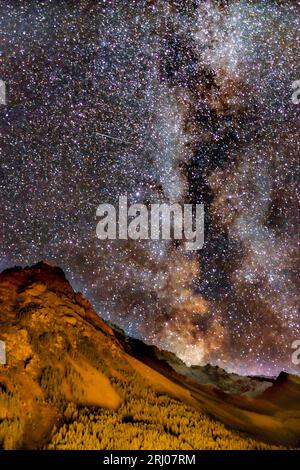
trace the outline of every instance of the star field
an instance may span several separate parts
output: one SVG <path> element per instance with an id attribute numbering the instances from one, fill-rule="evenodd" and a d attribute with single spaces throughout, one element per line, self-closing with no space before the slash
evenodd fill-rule
<path id="1" fill-rule="evenodd" d="M 50 1 L 6 1 L 1 7 L 1 79 L 7 83 L 7 105 L 0 105 L 1 123 L 0 186 L 1 201 L 0 268 L 32 264 L 42 259 L 53 262 L 64 269 L 74 288 L 83 292 L 103 317 L 121 326 L 129 334 L 172 351 L 189 364 L 211 363 L 244 374 L 276 374 L 282 370 L 300 373 L 291 361 L 291 342 L 300 338 L 299 291 L 299 139 L 300 107 L 292 102 L 292 83 L 300 78 L 300 9 L 298 1 L 127 1 L 83 0 L 62 2 Z M 103 202 L 117 204 L 117 198 L 127 193 L 130 203 L 180 202 L 205 204 L 205 246 L 197 253 L 186 252 L 181 244 L 170 241 L 102 241 L 96 238 L 96 208 Z"/>

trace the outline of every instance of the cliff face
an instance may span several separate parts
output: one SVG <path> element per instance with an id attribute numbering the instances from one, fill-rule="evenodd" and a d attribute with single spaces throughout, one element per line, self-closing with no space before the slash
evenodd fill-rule
<path id="1" fill-rule="evenodd" d="M 62 270 L 45 263 L 39 263 L 31 268 L 6 270 L 0 276 L 0 339 L 5 342 L 7 364 L 0 366 L 0 379 L 2 391 L 7 392 L 2 398 L 0 410 L 0 420 L 8 419 L 13 426 L 20 427 L 20 436 L 25 433 L 30 445 L 34 446 L 46 437 L 53 425 L 60 417 L 60 404 L 69 401 L 84 405 L 105 406 L 115 409 L 120 403 L 120 398 L 101 369 L 109 368 L 111 362 L 116 361 L 121 352 L 111 328 L 95 313 L 90 304 L 80 293 L 75 293 L 66 279 Z"/>
<path id="2" fill-rule="evenodd" d="M 269 442 L 295 445 L 300 440 L 300 383 L 297 377 L 283 376 L 256 399 L 241 396 L 242 386 L 236 387 L 236 377 L 234 381 L 234 395 L 217 389 L 214 385 L 230 389 L 230 374 L 224 381 L 224 372 L 213 371 L 209 368 L 195 371 L 185 367 L 171 355 L 126 337 L 106 324 L 82 295 L 73 291 L 62 270 L 47 263 L 39 263 L 32 267 L 9 269 L 0 274 L 0 340 L 6 344 L 6 364 L 0 364 L 0 448 L 39 448 L 50 445 L 50 448 L 164 448 L 264 448 L 263 444 L 227 430 L 221 424 L 211 420 L 207 415 L 214 416 L 234 429 L 240 429 Z M 94 438 L 80 434 L 75 419 L 84 424 Z M 94 436 L 110 432 L 110 440 Z"/>

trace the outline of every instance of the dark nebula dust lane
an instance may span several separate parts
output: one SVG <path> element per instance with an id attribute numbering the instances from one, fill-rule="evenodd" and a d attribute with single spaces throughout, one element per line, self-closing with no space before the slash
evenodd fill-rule
<path id="1" fill-rule="evenodd" d="M 0 268 L 32 264 L 44 258 L 62 267 L 75 288 L 83 292 L 103 317 L 121 326 L 129 334 L 174 352 L 188 364 L 211 363 L 244 374 L 276 374 L 281 370 L 299 373 L 291 358 L 293 341 L 300 338 L 299 293 L 299 137 L 300 107 L 292 102 L 293 82 L 300 79 L 300 5 L 298 1 L 92 1 L 9 1 L 1 2 L 1 79 L 7 83 L 7 105 L 1 105 L 0 226 Z M 183 245 L 167 241 L 101 241 L 96 238 L 96 208 L 102 202 L 117 204 L 117 197 L 127 194 L 130 202 L 205 203 L 205 246 L 198 252 L 186 252 Z"/>

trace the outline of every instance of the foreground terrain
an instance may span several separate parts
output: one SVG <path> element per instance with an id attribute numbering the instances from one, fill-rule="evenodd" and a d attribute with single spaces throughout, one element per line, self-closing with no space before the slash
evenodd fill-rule
<path id="1" fill-rule="evenodd" d="M 297 446 L 300 441 L 300 378 L 283 374 L 275 381 L 256 378 L 242 378 L 216 368 L 188 368 L 172 355 L 128 338 L 121 332 L 109 326 L 98 316 L 89 303 L 80 293 L 75 293 L 61 270 L 46 263 L 39 263 L 31 268 L 7 270 L 0 274 L 0 338 L 6 345 L 7 363 L 0 366 L 0 447 L 7 449 L 206 449 L 277 449 Z"/>

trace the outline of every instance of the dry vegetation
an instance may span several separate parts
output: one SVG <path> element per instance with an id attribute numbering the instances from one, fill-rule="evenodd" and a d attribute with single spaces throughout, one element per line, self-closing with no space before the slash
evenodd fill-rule
<path id="1" fill-rule="evenodd" d="M 122 405 L 115 411 L 99 408 L 78 407 L 71 404 L 67 405 L 64 412 L 64 422 L 58 429 L 54 428 L 48 449 L 105 449 L 109 450 L 120 449 L 176 449 L 180 450 L 197 449 L 215 450 L 220 449 L 279 449 L 279 447 L 267 445 L 250 438 L 243 434 L 226 429 L 224 425 L 195 410 L 195 409 L 151 388 L 147 383 L 142 381 L 139 375 L 134 374 L 126 380 L 112 379 L 114 386 L 124 399 Z"/>
<path id="2" fill-rule="evenodd" d="M 236 431 L 229 430 L 221 423 L 210 418 L 192 407 L 177 400 L 163 392 L 164 386 L 150 385 L 147 380 L 131 368 L 126 360 L 119 358 L 119 366 L 108 373 L 108 368 L 94 357 L 93 368 L 102 374 L 104 368 L 109 376 L 110 387 L 119 398 L 119 405 L 106 407 L 86 406 L 82 404 L 85 400 L 84 380 L 90 366 L 80 372 L 70 366 L 62 369 L 58 366 L 44 368 L 39 379 L 45 401 L 57 409 L 59 418 L 43 446 L 46 449 L 199 449 L 257 449 L 280 448 L 262 443 Z M 25 427 L 30 432 L 20 408 L 20 401 L 3 386 L 0 390 L 0 410 L 7 410 L 0 418 L 0 447 L 7 449 L 23 448 Z M 98 392 L 100 398 L 108 392 L 103 386 Z M 63 383 L 68 383 L 70 395 L 65 390 Z"/>

